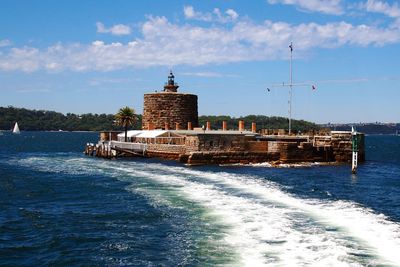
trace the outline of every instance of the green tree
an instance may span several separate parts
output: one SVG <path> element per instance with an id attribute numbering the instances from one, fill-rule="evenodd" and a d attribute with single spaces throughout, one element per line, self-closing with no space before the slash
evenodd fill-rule
<path id="1" fill-rule="evenodd" d="M 121 108 L 115 116 L 116 122 L 116 124 L 124 127 L 125 135 L 125 142 L 127 142 L 127 135 L 128 127 L 131 125 L 133 125 L 136 119 L 135 113 L 134 109 L 132 109 L 126 106 L 126 107 Z"/>

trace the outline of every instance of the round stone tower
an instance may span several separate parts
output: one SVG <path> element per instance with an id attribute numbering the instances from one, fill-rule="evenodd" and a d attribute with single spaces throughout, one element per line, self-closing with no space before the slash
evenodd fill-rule
<path id="1" fill-rule="evenodd" d="M 142 128 L 151 130 L 152 129 L 187 129 L 188 125 L 192 127 L 198 127 L 198 114 L 197 95 L 181 93 L 177 93 L 178 84 L 174 82 L 174 76 L 171 70 L 169 77 L 168 78 L 168 82 L 166 83 L 162 92 L 150 93 L 144 95 L 144 105 L 142 121 Z"/>

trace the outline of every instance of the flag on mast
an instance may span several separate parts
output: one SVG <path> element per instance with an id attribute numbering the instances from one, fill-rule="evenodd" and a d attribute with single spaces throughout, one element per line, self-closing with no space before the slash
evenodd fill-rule
<path id="1" fill-rule="evenodd" d="M 289 46 L 289 47 L 292 53 L 293 49 L 293 45 L 292 42 Z"/>

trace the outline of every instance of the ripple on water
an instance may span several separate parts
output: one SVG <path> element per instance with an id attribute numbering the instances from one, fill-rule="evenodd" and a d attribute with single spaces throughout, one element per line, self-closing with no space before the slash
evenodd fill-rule
<path id="1" fill-rule="evenodd" d="M 9 157 L 0 163 L 0 170 L 4 179 L 0 179 L 0 202 L 2 210 L 0 217 L 0 264 L 15 265 L 211 265 L 219 264 L 226 265 L 350 265 L 354 266 L 399 264 L 400 229 L 395 210 L 391 211 L 397 202 L 398 166 L 392 162 L 385 168 L 377 167 L 375 162 L 361 166 L 357 178 L 348 176 L 346 167 L 319 167 L 313 166 L 276 169 L 263 166 L 237 167 L 211 167 L 189 168 L 170 163 L 160 163 L 156 161 L 107 161 L 83 157 L 77 153 L 39 153 L 31 151 Z M 375 179 L 371 173 L 378 174 L 381 179 Z"/>

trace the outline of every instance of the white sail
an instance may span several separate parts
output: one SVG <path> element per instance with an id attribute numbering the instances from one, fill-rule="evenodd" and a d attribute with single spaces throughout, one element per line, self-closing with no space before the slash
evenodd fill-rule
<path id="1" fill-rule="evenodd" d="M 13 133 L 15 134 L 19 134 L 20 132 L 20 130 L 17 122 L 16 122 L 13 129 Z"/>

